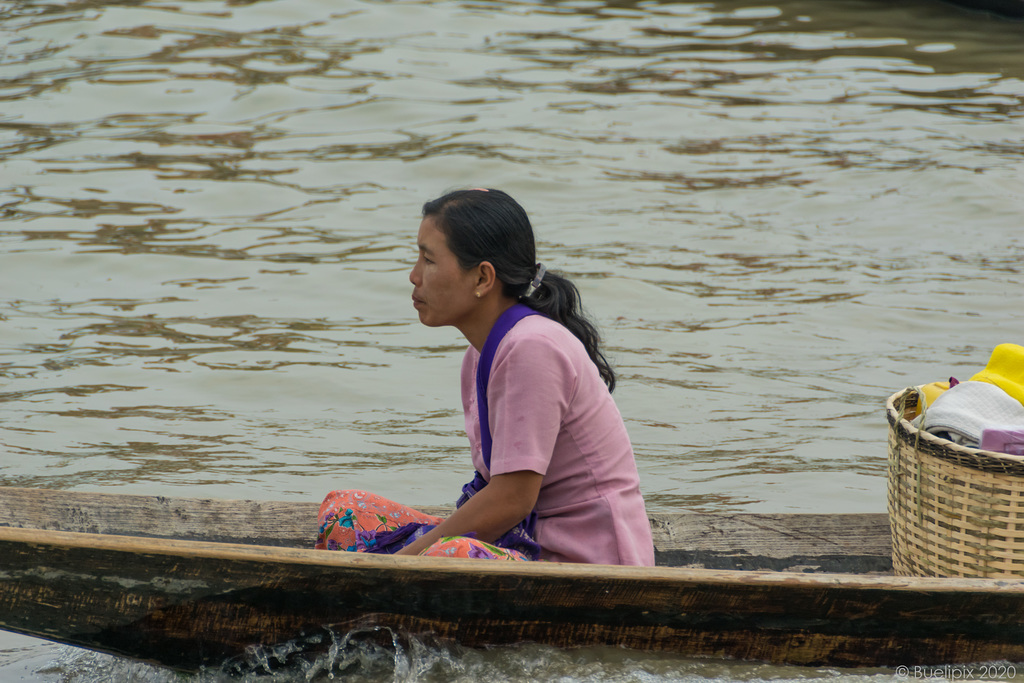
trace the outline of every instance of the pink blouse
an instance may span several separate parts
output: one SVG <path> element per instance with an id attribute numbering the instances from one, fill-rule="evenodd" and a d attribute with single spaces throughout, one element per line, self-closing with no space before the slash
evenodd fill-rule
<path id="1" fill-rule="evenodd" d="M 488 386 L 488 406 L 492 446 L 491 471 L 483 466 L 475 378 L 479 353 L 471 346 L 464 356 L 461 375 L 462 399 L 473 464 L 488 481 L 491 475 L 527 470 L 545 475 L 537 502 L 536 539 L 542 549 L 542 558 L 551 561 L 652 566 L 654 562 L 653 544 L 631 444 L 619 411 L 580 341 L 563 325 L 542 316 L 530 316 L 518 322 L 497 347 Z"/>

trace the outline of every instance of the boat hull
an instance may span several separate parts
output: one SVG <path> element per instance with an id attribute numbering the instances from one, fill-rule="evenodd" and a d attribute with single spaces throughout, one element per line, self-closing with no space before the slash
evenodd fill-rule
<path id="1" fill-rule="evenodd" d="M 474 646 L 535 642 L 561 647 L 612 645 L 642 650 L 819 666 L 907 666 L 1002 660 L 1024 661 L 1024 582 L 977 579 L 941 579 L 672 568 L 645 568 L 371 556 L 298 549 L 9 528 L 0 530 L 0 624 L 2 628 L 189 671 L 218 666 L 254 647 L 310 637 L 328 627 L 340 632 L 368 626 Z"/>

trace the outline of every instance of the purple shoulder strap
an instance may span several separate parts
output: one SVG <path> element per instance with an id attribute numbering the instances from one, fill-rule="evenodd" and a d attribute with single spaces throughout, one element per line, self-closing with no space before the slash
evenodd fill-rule
<path id="1" fill-rule="evenodd" d="M 531 315 L 543 315 L 521 303 L 517 303 L 505 311 L 496 322 L 489 333 L 484 345 L 478 362 L 476 374 L 477 401 L 481 438 L 482 455 L 485 466 L 490 469 L 492 441 L 489 425 L 489 417 L 487 399 L 487 390 L 491 369 L 496 351 L 500 343 L 506 335 L 520 320 Z"/>

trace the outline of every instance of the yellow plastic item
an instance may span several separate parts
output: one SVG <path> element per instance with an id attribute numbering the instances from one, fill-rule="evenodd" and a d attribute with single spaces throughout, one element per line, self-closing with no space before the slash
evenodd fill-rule
<path id="1" fill-rule="evenodd" d="M 985 369 L 972 377 L 971 381 L 982 381 L 997 385 L 1014 398 L 1024 404 L 1024 347 L 1016 344 L 1005 343 L 996 346 Z"/>
<path id="2" fill-rule="evenodd" d="M 917 387 L 919 391 L 924 398 L 924 407 L 930 406 L 942 393 L 950 388 L 949 381 L 944 382 L 934 382 Z"/>

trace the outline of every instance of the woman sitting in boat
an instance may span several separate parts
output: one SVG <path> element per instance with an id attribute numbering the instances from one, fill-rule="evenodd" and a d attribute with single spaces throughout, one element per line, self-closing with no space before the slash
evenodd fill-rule
<path id="1" fill-rule="evenodd" d="M 424 205 L 418 236 L 419 257 L 410 274 L 413 304 L 423 325 L 456 327 L 470 343 L 461 365 L 462 402 L 476 476 L 464 488 L 455 511 L 446 518 L 432 516 L 367 492 L 348 490 L 329 493 L 320 507 L 318 548 L 396 554 L 636 565 L 654 565 L 653 545 L 632 448 L 621 416 L 612 398 L 616 376 L 599 347 L 599 335 L 582 313 L 578 291 L 570 281 L 536 263 L 534 234 L 525 210 L 508 194 L 492 188 L 454 191 Z"/>

